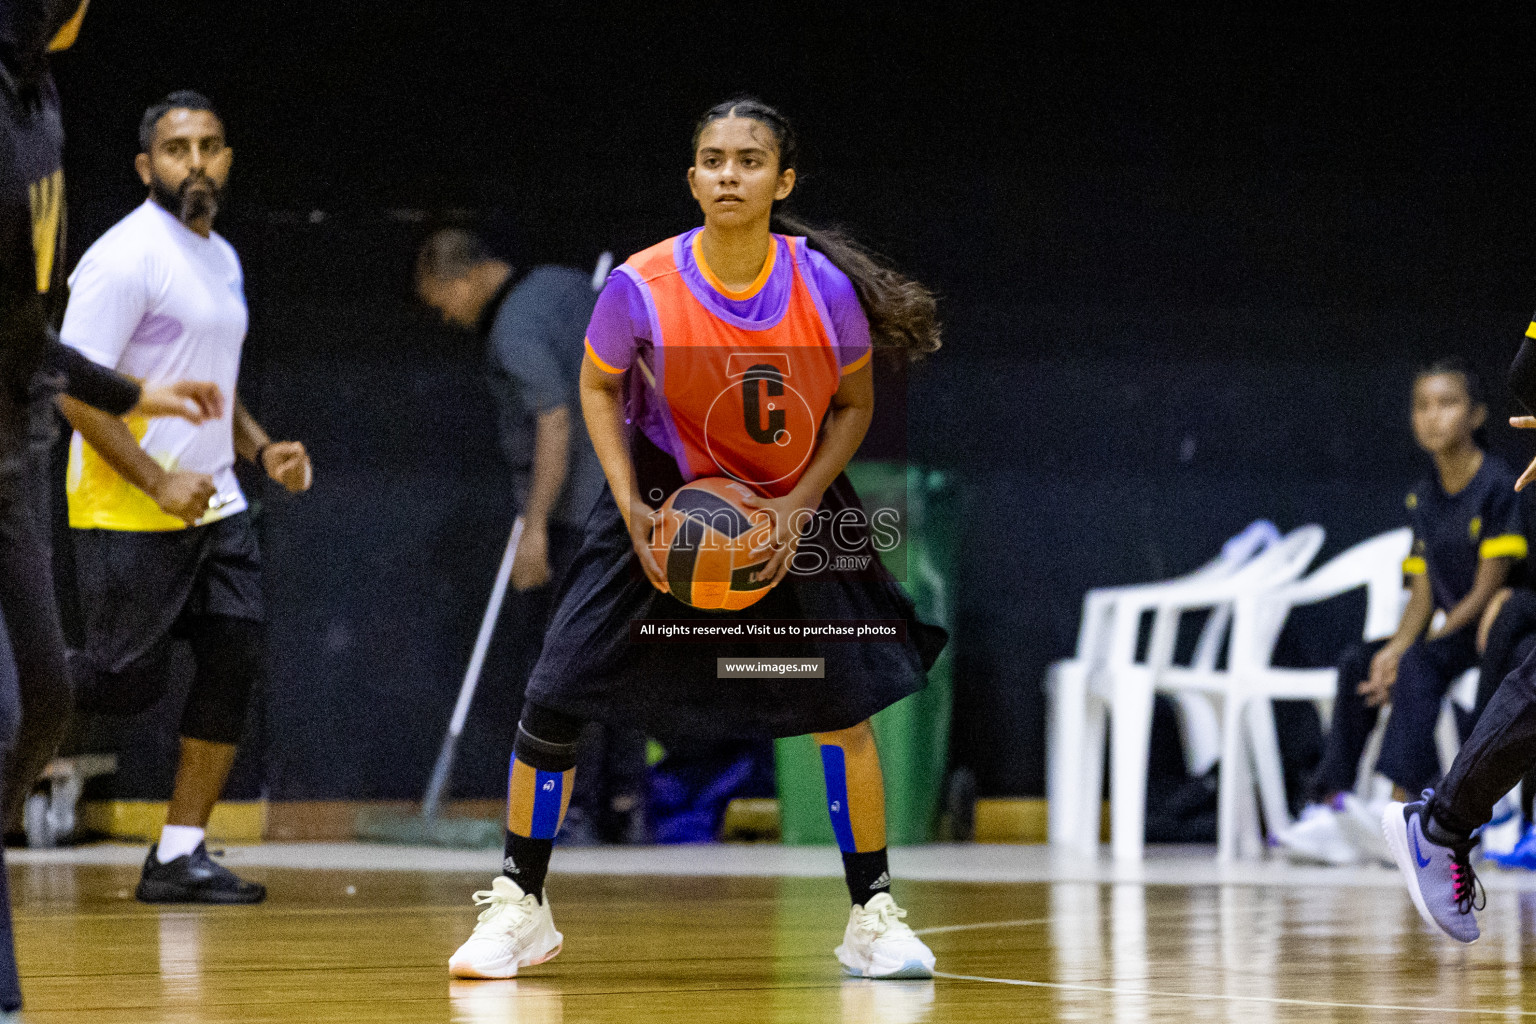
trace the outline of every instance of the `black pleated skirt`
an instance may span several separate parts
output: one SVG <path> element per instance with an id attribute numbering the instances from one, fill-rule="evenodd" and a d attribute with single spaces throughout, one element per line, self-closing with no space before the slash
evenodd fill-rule
<path id="1" fill-rule="evenodd" d="M 789 575 L 756 604 L 738 612 L 701 611 L 660 592 L 643 576 L 612 494 L 606 488 L 587 521 L 582 546 L 567 576 L 527 690 L 527 699 L 578 718 L 640 727 L 655 737 L 769 739 L 849 727 L 924 687 L 927 673 L 948 639 L 943 628 L 920 621 L 910 597 L 876 556 L 859 572 L 830 570 L 814 576 Z M 754 640 L 695 642 L 631 642 L 631 623 L 637 620 L 704 620 L 712 622 L 771 620 L 903 620 L 906 634 L 903 640 L 769 642 Z M 720 679 L 715 659 L 781 657 L 824 659 L 825 678 Z M 644 494 L 657 486 L 667 494 L 683 483 L 674 462 L 639 435 L 634 455 Z M 831 515 L 819 518 L 805 544 L 828 538 L 829 520 L 845 509 L 864 509 L 846 476 L 842 474 L 825 494 L 821 507 Z M 847 526 L 839 531 L 837 552 L 874 555 L 875 549 L 867 530 L 852 552 Z"/>

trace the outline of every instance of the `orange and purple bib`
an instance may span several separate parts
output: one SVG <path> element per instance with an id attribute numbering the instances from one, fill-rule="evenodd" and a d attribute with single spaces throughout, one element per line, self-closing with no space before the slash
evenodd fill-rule
<path id="1" fill-rule="evenodd" d="M 776 235 L 759 278 L 741 292 L 730 291 L 711 273 L 700 252 L 699 228 L 638 253 L 613 272 L 594 312 L 587 336 L 588 353 L 599 368 L 614 374 L 630 371 L 628 418 L 658 447 L 674 458 L 685 481 L 714 475 L 736 479 L 771 497 L 789 493 L 811 461 L 822 423 L 843 375 L 863 367 L 870 355 L 869 326 L 850 281 L 824 255 L 807 247 L 804 239 Z"/>

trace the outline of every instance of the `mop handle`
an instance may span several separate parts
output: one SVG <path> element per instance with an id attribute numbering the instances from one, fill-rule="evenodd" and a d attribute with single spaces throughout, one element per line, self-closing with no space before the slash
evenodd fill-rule
<path id="1" fill-rule="evenodd" d="M 523 517 L 519 516 L 515 520 L 494 584 L 491 596 L 481 624 L 472 656 L 469 662 L 449 727 L 449 734 L 457 739 L 465 724 L 504 598 L 524 527 Z"/>

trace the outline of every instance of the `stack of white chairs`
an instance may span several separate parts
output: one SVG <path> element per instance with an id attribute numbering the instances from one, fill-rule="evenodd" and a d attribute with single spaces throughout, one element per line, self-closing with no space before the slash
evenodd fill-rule
<path id="1" fill-rule="evenodd" d="M 1048 792 L 1049 834 L 1052 844 L 1088 850 L 1097 846 L 1100 815 L 1097 800 L 1103 776 L 1095 770 L 1091 780 L 1085 772 L 1087 750 L 1102 752 L 1103 738 L 1102 717 L 1089 715 L 1090 691 L 1103 692 L 1105 686 L 1090 687 L 1090 679 L 1107 671 L 1111 638 L 1117 615 L 1130 615 L 1149 590 L 1161 583 L 1092 589 L 1084 598 L 1075 657 L 1053 663 L 1048 669 L 1045 688 L 1050 702 L 1048 748 Z M 1186 576 L 1167 581 L 1170 585 L 1224 579 L 1281 537 L 1277 526 L 1260 519 L 1229 540 L 1217 557 Z M 1187 758 L 1196 763 L 1219 757 L 1219 726 L 1213 714 L 1201 715 L 1197 707 L 1191 717 L 1199 720 L 1186 744 Z M 1230 617 L 1225 608 L 1208 619 L 1197 646 L 1196 660 L 1214 656 Z"/>
<path id="2" fill-rule="evenodd" d="M 1106 717 L 1114 716 L 1111 791 L 1112 838 L 1117 859 L 1139 859 L 1143 853 L 1147 762 L 1154 691 L 1179 688 L 1159 681 L 1172 666 L 1179 619 L 1186 611 L 1211 610 L 1193 662 L 1212 674 L 1235 596 L 1289 582 L 1299 576 L 1324 542 L 1322 527 L 1305 526 L 1277 541 L 1229 545 L 1226 555 L 1187 577 L 1161 583 L 1096 592 L 1086 599 L 1078 658 L 1053 667 L 1049 683 L 1052 699 L 1050 749 L 1051 838 L 1054 844 L 1081 851 L 1096 849 Z M 1146 657 L 1137 659 L 1143 615 L 1153 617 Z"/>
<path id="3" fill-rule="evenodd" d="M 1140 860 L 1144 851 L 1146 781 L 1154 692 L 1196 691 L 1222 698 L 1224 671 L 1192 669 L 1182 671 L 1172 663 L 1178 623 L 1183 614 L 1204 609 L 1231 608 L 1237 597 L 1278 587 L 1299 578 L 1324 543 L 1324 530 L 1311 524 L 1295 530 L 1253 558 L 1227 579 L 1191 585 L 1159 588 L 1146 607 L 1155 614 L 1146 662 L 1135 663 L 1136 633 L 1118 630 L 1112 641 L 1106 710 L 1112 713 L 1114 726 L 1111 738 L 1111 824 L 1113 853 L 1117 860 Z M 1221 789 L 1239 785 L 1224 768 Z"/>
<path id="4" fill-rule="evenodd" d="M 1201 774 L 1219 759 L 1218 860 L 1257 856 L 1265 845 L 1259 810 L 1271 835 L 1289 826 L 1290 817 L 1272 708 L 1275 698 L 1318 701 L 1325 719 L 1338 688 L 1336 668 L 1283 668 L 1271 664 L 1281 631 L 1292 610 L 1364 587 L 1368 605 L 1361 638 L 1368 642 L 1389 637 L 1397 627 L 1406 598 L 1400 568 L 1412 545 L 1411 530 L 1393 530 L 1357 544 L 1302 579 L 1302 574 L 1323 543 L 1322 527 L 1306 525 L 1281 538 L 1273 525 L 1260 520 L 1229 542 L 1220 556 L 1190 575 L 1163 582 L 1091 591 L 1085 598 L 1076 655 L 1051 666 L 1046 681 L 1050 701 L 1048 793 L 1051 844 L 1084 853 L 1097 852 L 1107 718 L 1114 721 L 1110 756 L 1112 845 L 1116 860 L 1140 860 L 1144 851 L 1147 763 L 1154 693 L 1168 693 L 1178 704 L 1186 758 L 1191 774 Z M 1477 672 L 1471 669 L 1452 686 L 1435 733 L 1443 768 L 1448 768 L 1459 743 L 1453 704 L 1469 710 L 1476 694 Z M 1188 665 L 1173 661 L 1180 616 L 1202 609 L 1210 612 Z M 1382 716 L 1362 759 L 1357 790 L 1368 797 L 1376 780 L 1372 771 L 1390 706 Z M 1143 622 L 1150 614 L 1151 630 L 1144 656 L 1138 658 Z M 1225 667 L 1218 658 L 1231 627 Z"/>

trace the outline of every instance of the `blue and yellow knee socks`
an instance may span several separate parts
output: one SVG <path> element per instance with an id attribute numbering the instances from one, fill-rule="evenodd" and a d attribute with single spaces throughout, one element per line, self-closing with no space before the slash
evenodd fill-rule
<path id="1" fill-rule="evenodd" d="M 890 879 L 886 847 L 884 789 L 879 756 L 871 725 L 866 721 L 847 729 L 815 735 L 823 765 L 829 814 L 842 854 L 849 893 L 854 904 L 863 905 L 876 894 L 889 891 Z"/>

